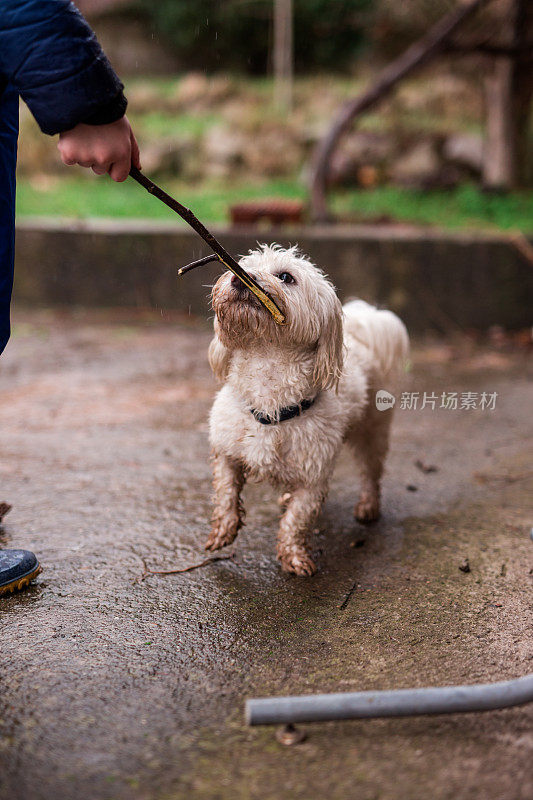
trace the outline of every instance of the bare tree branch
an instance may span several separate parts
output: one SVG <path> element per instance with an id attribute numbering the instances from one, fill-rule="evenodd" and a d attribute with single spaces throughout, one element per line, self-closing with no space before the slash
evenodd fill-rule
<path id="1" fill-rule="evenodd" d="M 474 0 L 468 4 L 460 6 L 439 20 L 427 33 L 384 69 L 376 81 L 367 91 L 344 106 L 328 132 L 316 150 L 312 174 L 311 197 L 311 208 L 312 216 L 315 221 L 327 221 L 329 217 L 326 200 L 327 180 L 331 158 L 342 136 L 349 128 L 355 118 L 375 105 L 389 93 L 404 78 L 441 51 L 450 38 L 465 21 L 490 0 Z"/>
<path id="2" fill-rule="evenodd" d="M 147 565 L 145 559 L 142 559 L 144 568 L 143 573 L 134 580 L 134 583 L 138 583 L 144 581 L 149 575 L 166 575 L 181 574 L 190 572 L 216 562 L 235 559 L 234 553 L 215 556 L 204 560 L 201 562 L 182 568 L 177 568 L 165 570 L 152 570 Z"/>

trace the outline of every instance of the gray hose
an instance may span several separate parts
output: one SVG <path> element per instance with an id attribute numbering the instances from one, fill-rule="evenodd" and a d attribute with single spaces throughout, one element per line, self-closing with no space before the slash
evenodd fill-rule
<path id="1" fill-rule="evenodd" d="M 278 724 L 364 718 L 393 717 L 495 710 L 533 702 L 533 673 L 524 677 L 499 683 L 385 691 L 372 691 L 271 698 L 251 699 L 246 702 L 246 722 L 251 725 Z"/>

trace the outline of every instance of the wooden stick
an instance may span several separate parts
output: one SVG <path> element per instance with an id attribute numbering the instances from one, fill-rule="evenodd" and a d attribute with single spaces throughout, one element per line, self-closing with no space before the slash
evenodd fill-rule
<path id="1" fill-rule="evenodd" d="M 241 281 L 257 298 L 270 313 L 278 324 L 284 324 L 285 317 L 270 295 L 247 273 L 191 211 L 165 192 L 139 170 L 132 166 L 129 175 L 149 192 L 170 208 L 192 227 L 211 248 L 225 266 L 238 277 Z"/>
<path id="2" fill-rule="evenodd" d="M 167 570 L 152 570 L 147 566 L 146 561 L 142 558 L 144 569 L 143 573 L 135 579 L 134 583 L 141 582 L 151 575 L 164 575 L 181 574 L 186 573 L 219 561 L 230 560 L 234 559 L 235 555 L 233 554 L 221 555 L 208 558 L 203 561 L 184 568 L 171 569 Z"/>
<path id="3" fill-rule="evenodd" d="M 346 594 L 342 602 L 338 606 L 339 609 L 342 610 L 347 606 L 352 596 L 356 590 L 358 586 L 358 582 L 356 580 Z"/>
<path id="4" fill-rule="evenodd" d="M 220 262 L 220 258 L 215 254 L 199 259 L 185 266 L 178 269 L 178 277 L 193 269 L 211 262 L 218 261 Z"/>

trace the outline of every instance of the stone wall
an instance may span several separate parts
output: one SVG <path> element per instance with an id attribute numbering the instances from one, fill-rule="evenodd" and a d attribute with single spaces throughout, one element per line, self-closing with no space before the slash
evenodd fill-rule
<path id="1" fill-rule="evenodd" d="M 508 238 L 476 234 L 443 233 L 404 227 L 355 226 L 315 228 L 305 227 L 288 230 L 212 229 L 232 254 L 243 254 L 258 241 L 276 241 L 282 244 L 295 243 L 331 276 L 343 300 L 356 295 L 391 308 L 401 316 L 412 331 L 432 329 L 450 331 L 455 327 L 484 329 L 496 323 L 512 329 L 532 325 L 533 269 Z M 15 299 L 20 305 L 177 308 L 208 316 L 208 287 L 220 272 L 214 264 L 177 279 L 177 268 L 209 252 L 193 232 L 177 224 L 140 221 L 109 221 L 72 222 L 27 220 L 18 224 Z"/>

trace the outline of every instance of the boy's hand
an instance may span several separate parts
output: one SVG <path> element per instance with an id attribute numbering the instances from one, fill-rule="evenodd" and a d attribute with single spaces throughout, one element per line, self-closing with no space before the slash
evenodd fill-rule
<path id="1" fill-rule="evenodd" d="M 63 163 L 67 165 L 79 165 L 92 168 L 97 175 L 108 173 L 114 181 L 121 182 L 127 178 L 132 165 L 140 168 L 139 148 L 128 120 L 125 116 L 119 120 L 110 124 L 96 125 L 79 124 L 71 130 L 61 133 L 59 138 L 58 147 Z"/>

